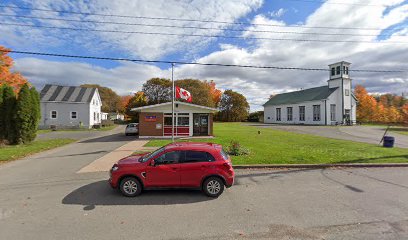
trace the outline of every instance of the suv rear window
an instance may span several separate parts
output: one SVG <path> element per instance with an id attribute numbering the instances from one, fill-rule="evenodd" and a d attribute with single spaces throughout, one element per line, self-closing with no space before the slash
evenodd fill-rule
<path id="1" fill-rule="evenodd" d="M 228 160 L 229 156 L 222 148 L 220 152 L 224 160 Z"/>
<path id="2" fill-rule="evenodd" d="M 204 162 L 211 162 L 215 161 L 215 159 L 210 153 L 203 151 L 185 151 L 185 159 L 183 159 L 184 164 L 185 163 Z"/>
<path id="3" fill-rule="evenodd" d="M 184 161 L 185 163 L 192 162 L 204 162 L 208 161 L 207 157 L 207 153 L 206 152 L 196 151 L 186 151 L 186 153 Z"/>

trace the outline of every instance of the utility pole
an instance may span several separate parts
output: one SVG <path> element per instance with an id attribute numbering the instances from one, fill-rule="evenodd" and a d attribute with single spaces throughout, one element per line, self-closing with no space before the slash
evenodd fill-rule
<path id="1" fill-rule="evenodd" d="M 171 63 L 171 72 L 172 88 L 172 142 L 174 142 L 174 127 L 175 123 L 174 118 L 175 118 L 174 107 L 175 91 L 174 78 L 173 80 L 174 76 L 174 63 Z"/>

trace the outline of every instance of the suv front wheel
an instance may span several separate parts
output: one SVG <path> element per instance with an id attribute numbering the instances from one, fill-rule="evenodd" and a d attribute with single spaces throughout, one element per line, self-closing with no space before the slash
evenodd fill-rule
<path id="1" fill-rule="evenodd" d="M 142 186 L 138 179 L 137 179 L 133 177 L 125 177 L 120 183 L 120 190 L 124 196 L 130 197 L 134 197 L 141 194 L 142 188 Z"/>
<path id="2" fill-rule="evenodd" d="M 224 184 L 222 180 L 218 177 L 211 177 L 207 179 L 206 179 L 203 184 L 203 190 L 206 195 L 210 197 L 217 197 L 221 195 L 224 189 Z"/>

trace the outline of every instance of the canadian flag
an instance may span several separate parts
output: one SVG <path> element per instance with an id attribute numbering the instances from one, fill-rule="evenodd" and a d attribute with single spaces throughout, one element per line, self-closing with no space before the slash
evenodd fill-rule
<path id="1" fill-rule="evenodd" d="M 188 102 L 192 102 L 192 97 L 190 92 L 182 88 L 178 87 L 176 87 L 176 99 L 181 99 L 179 98 L 186 100 Z"/>

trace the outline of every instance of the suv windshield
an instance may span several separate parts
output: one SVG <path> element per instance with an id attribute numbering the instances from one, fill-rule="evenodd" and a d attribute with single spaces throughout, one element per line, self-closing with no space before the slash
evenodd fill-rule
<path id="1" fill-rule="evenodd" d="M 163 147 L 160 148 L 154 151 L 143 156 L 140 160 L 140 162 L 145 162 L 156 156 L 165 150 L 165 148 Z"/>

